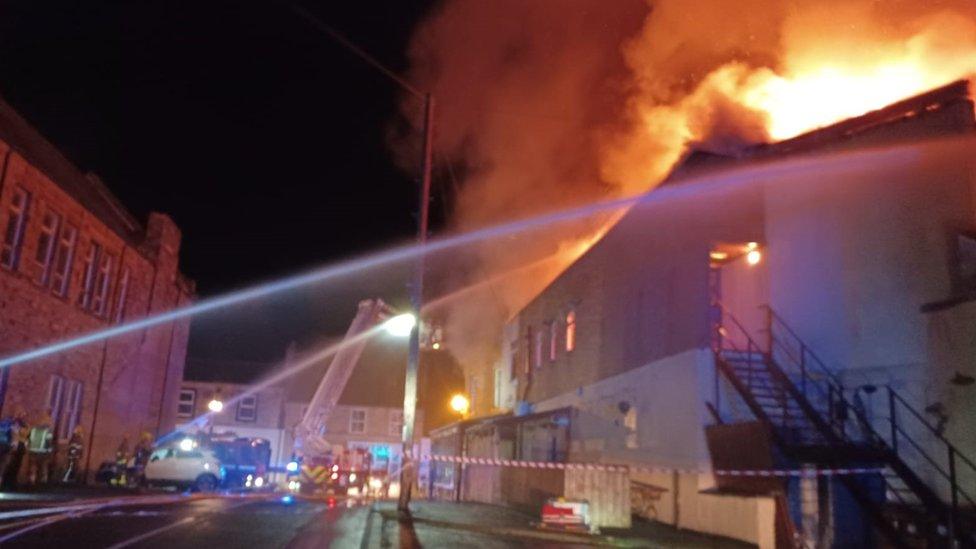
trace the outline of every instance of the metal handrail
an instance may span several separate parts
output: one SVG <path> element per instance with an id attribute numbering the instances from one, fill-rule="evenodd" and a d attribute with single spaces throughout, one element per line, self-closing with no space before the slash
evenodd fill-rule
<path id="1" fill-rule="evenodd" d="M 976 471 L 976 464 L 962 453 L 933 426 L 896 391 L 890 385 L 886 387 L 896 401 L 900 401 L 902 405 L 934 435 L 945 444 L 953 451 L 967 464 Z"/>
<path id="2" fill-rule="evenodd" d="M 803 341 L 791 327 L 768 305 L 762 305 L 761 307 L 766 310 L 770 320 L 781 326 L 801 347 L 801 352 L 809 356 L 819 368 L 826 375 L 840 387 L 842 384 L 833 370 L 826 366 L 825 362 L 812 350 Z M 769 327 L 771 340 L 775 341 L 772 328 L 772 322 Z"/>
<path id="3" fill-rule="evenodd" d="M 894 428 L 901 433 L 905 440 L 909 442 L 918 452 L 923 457 L 944 477 L 949 478 L 949 473 L 942 469 L 940 465 L 935 460 L 935 459 L 928 455 L 919 444 L 910 437 L 907 432 L 906 432 L 895 424 Z"/>
<path id="4" fill-rule="evenodd" d="M 763 308 L 767 311 L 770 353 L 777 346 L 784 350 L 786 357 L 800 367 L 800 373 L 802 381 L 810 380 L 820 390 L 819 383 L 808 376 L 806 358 L 811 359 L 813 365 L 827 376 L 827 383 L 835 389 L 841 401 L 854 415 L 871 439 L 885 446 L 897 457 L 899 438 L 904 439 L 920 454 L 949 485 L 951 501 L 950 506 L 950 530 L 953 530 L 955 515 L 958 511 L 959 495 L 972 504 L 976 504 L 971 496 L 959 485 L 956 470 L 956 457 L 976 471 L 976 465 L 967 457 L 962 454 L 944 437 L 915 409 L 889 386 L 891 405 L 891 440 L 889 446 L 859 407 L 852 406 L 843 395 L 843 385 L 836 374 L 809 348 L 792 328 L 766 304 Z M 906 409 L 946 446 L 949 464 L 947 471 L 896 423 L 895 406 L 896 402 Z M 777 340 L 777 328 L 782 328 L 799 348 L 801 355 L 799 360 L 788 351 L 789 347 L 784 343 Z M 841 433 L 842 439 L 848 439 L 842 428 Z M 905 500 L 896 494 L 899 500 Z"/>
<path id="5" fill-rule="evenodd" d="M 844 395 L 844 387 L 836 372 L 829 368 L 825 363 L 771 307 L 767 305 L 762 305 L 768 316 L 768 325 L 770 345 L 785 349 L 790 348 L 776 337 L 776 327 L 781 327 L 799 348 L 801 353 L 801 358 L 797 358 L 788 352 L 787 356 L 800 370 L 801 379 L 812 383 L 823 396 L 825 391 L 821 384 L 821 380 L 816 379 L 810 375 L 804 359 L 809 357 L 816 369 L 826 376 L 826 382 L 828 387 L 828 399 L 830 395 L 829 389 L 833 389 L 839 404 L 843 404 L 848 411 L 853 413 L 853 417 L 866 433 L 869 439 L 876 443 L 884 440 L 868 419 L 863 410 L 858 406 L 853 405 Z M 851 441 L 845 430 L 841 429 L 840 435 L 843 440 Z M 828 423 L 834 425 L 833 420 Z"/>
<path id="6" fill-rule="evenodd" d="M 956 469 L 957 457 L 976 474 L 976 466 L 968 457 L 963 454 L 934 427 L 900 395 L 889 385 L 888 389 L 891 409 L 889 421 L 891 425 L 893 441 L 893 449 L 897 456 L 897 440 L 894 440 L 898 433 L 917 450 L 919 454 L 927 460 L 944 479 L 949 482 L 953 495 L 959 494 L 972 505 L 976 505 L 976 501 L 958 482 Z M 944 469 L 902 428 L 898 426 L 894 406 L 896 402 L 900 404 L 902 408 L 907 410 L 941 442 L 945 445 L 948 455 L 948 472 Z"/>

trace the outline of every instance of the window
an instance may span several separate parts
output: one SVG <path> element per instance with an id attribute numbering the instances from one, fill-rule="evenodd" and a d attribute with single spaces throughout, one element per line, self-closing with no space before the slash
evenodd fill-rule
<path id="1" fill-rule="evenodd" d="M 963 234 L 956 234 L 955 261 L 953 272 L 958 293 L 968 293 L 976 291 L 976 238 Z"/>
<path id="2" fill-rule="evenodd" d="M 178 396 L 177 417 L 193 417 L 195 409 L 196 390 L 192 389 L 181 389 Z"/>
<path id="3" fill-rule="evenodd" d="M 54 264 L 52 278 L 52 288 L 55 294 L 61 297 L 66 297 L 68 293 L 77 233 L 77 229 L 69 225 L 63 225 L 54 256 Z"/>
<path id="4" fill-rule="evenodd" d="M 61 216 L 51 210 L 47 210 L 43 217 L 35 254 L 35 260 L 40 268 L 36 281 L 40 284 L 45 286 L 49 283 L 52 272 L 54 251 L 61 223 Z"/>
<path id="5" fill-rule="evenodd" d="M 547 332 L 544 326 L 535 333 L 533 354 L 534 360 L 534 366 L 539 369 L 542 365 L 544 360 L 544 351 L 545 345 L 544 339 Z"/>
<path id="6" fill-rule="evenodd" d="M 558 349 L 558 322 L 554 320 L 549 323 L 549 347 L 548 351 L 549 357 L 549 361 L 552 362 L 556 361 Z"/>
<path id="7" fill-rule="evenodd" d="M 56 421 L 55 423 L 57 431 L 61 440 L 69 440 L 72 433 L 79 422 L 82 403 L 83 391 L 83 385 L 81 382 L 68 380 L 66 383 L 66 389 L 63 394 L 59 417 L 55 417 Z"/>
<path id="8" fill-rule="evenodd" d="M 355 409 L 351 411 L 349 430 L 350 433 L 366 433 L 366 418 L 367 414 L 365 409 Z"/>
<path id="9" fill-rule="evenodd" d="M 531 366 L 533 362 L 532 357 L 533 339 L 533 331 L 530 325 L 526 330 L 523 361 L 523 371 L 526 376 L 531 375 Z"/>
<path id="10" fill-rule="evenodd" d="M 16 187 L 13 192 L 13 196 L 8 211 L 8 218 L 2 245 L 0 249 L 0 265 L 11 270 L 16 270 L 18 265 L 26 226 L 28 209 L 30 201 L 30 194 L 20 187 Z"/>
<path id="11" fill-rule="evenodd" d="M 575 349 L 576 337 L 576 314 L 574 310 L 570 310 L 566 315 L 565 346 L 567 352 L 571 352 Z"/>
<path id="12" fill-rule="evenodd" d="M 56 420 L 60 417 L 63 391 L 64 389 L 65 380 L 62 376 L 56 375 L 52 375 L 49 384 L 49 390 L 47 398 L 46 412 L 50 414 L 52 420 Z"/>
<path id="13" fill-rule="evenodd" d="M 127 293 L 129 284 L 130 272 L 129 268 L 125 267 L 122 272 L 121 278 L 119 282 L 119 287 L 117 293 L 115 311 L 113 321 L 118 324 L 124 320 L 125 314 L 125 308 L 127 297 Z"/>
<path id="14" fill-rule="evenodd" d="M 638 428 L 638 419 L 637 408 L 631 405 L 624 416 L 623 424 L 626 433 L 625 444 L 628 449 L 635 449 L 639 448 Z"/>
<path id="15" fill-rule="evenodd" d="M 98 316 L 106 316 L 109 306 L 108 299 L 111 282 L 111 275 L 114 258 L 110 255 L 106 254 L 102 254 L 99 263 L 99 268 L 95 280 L 95 285 L 91 311 Z"/>
<path id="16" fill-rule="evenodd" d="M 92 240 L 85 259 L 85 267 L 82 292 L 80 296 L 80 304 L 83 309 L 90 310 L 95 292 L 98 264 L 101 254 L 101 246 Z"/>
<path id="17" fill-rule="evenodd" d="M 403 428 L 404 420 L 403 411 L 394 409 L 390 411 L 389 420 L 389 432 L 390 436 L 401 437 Z"/>
<path id="18" fill-rule="evenodd" d="M 515 340 L 510 342 L 509 351 L 510 354 L 509 359 L 509 369 L 510 379 L 515 379 L 517 375 L 519 359 L 519 343 L 517 337 Z"/>
<path id="19" fill-rule="evenodd" d="M 477 375 L 470 375 L 467 386 L 469 395 L 468 409 L 472 410 L 476 409 L 476 402 L 478 401 L 480 389 L 479 385 L 480 385 Z"/>
<path id="20" fill-rule="evenodd" d="M 250 395 L 242 398 L 239 402 L 237 407 L 236 418 L 239 421 L 254 422 L 257 417 L 257 395 Z"/>
<path id="21" fill-rule="evenodd" d="M 503 406 L 502 401 L 502 385 L 504 381 L 504 375 L 502 369 L 499 368 L 494 370 L 493 402 L 494 408 L 500 408 Z"/>

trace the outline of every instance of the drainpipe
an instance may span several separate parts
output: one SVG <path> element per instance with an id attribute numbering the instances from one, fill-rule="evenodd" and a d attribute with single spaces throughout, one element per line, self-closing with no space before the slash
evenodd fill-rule
<path id="1" fill-rule="evenodd" d="M 159 437 L 166 405 L 167 397 L 167 384 L 169 376 L 169 372 L 175 338 L 175 331 L 178 323 L 177 319 L 172 322 L 168 348 L 166 356 L 165 366 L 163 369 L 163 374 L 158 417 L 156 429 L 156 436 Z M 176 308 L 179 308 L 182 296 L 182 290 L 177 297 Z"/>
<path id="2" fill-rule="evenodd" d="M 98 379 L 96 384 L 95 399 L 93 410 L 93 417 L 88 439 L 85 468 L 85 478 L 87 479 L 91 471 L 90 467 L 92 454 L 94 437 L 97 421 L 104 377 L 104 372 L 107 360 L 108 338 L 103 341 L 102 356 L 99 369 Z"/>
<path id="3" fill-rule="evenodd" d="M 4 367 L 0 373 L 0 417 L 2 417 L 2 413 L 5 401 L 9 379 L 9 371 L 11 367 Z M 14 149 L 8 145 L 8 149 L 4 156 L 2 172 L 0 172 L 0 195 L 1 197 L 6 182 L 10 158 Z"/>
<path id="4" fill-rule="evenodd" d="M 102 357 L 99 368 L 99 372 L 95 392 L 95 400 L 93 410 L 93 417 L 88 439 L 85 470 L 86 480 L 90 472 L 91 458 L 101 397 L 103 391 L 104 373 L 107 362 L 107 354 L 109 338 L 103 341 Z M 124 266 L 124 261 L 128 246 L 123 245 L 115 278 L 117 284 L 121 280 L 121 276 Z M 116 306 L 119 306 L 120 295 L 116 292 Z M 113 315 L 109 314 L 109 324 L 111 324 Z M 113 312 L 110 306 L 109 313 Z"/>

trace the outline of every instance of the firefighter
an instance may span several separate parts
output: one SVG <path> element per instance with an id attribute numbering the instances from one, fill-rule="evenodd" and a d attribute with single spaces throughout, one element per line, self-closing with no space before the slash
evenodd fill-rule
<path id="1" fill-rule="evenodd" d="M 11 489 L 16 489 L 18 477 L 26 450 L 27 422 L 27 413 L 22 408 L 18 408 L 12 419 L 4 422 L 8 433 L 10 444 L 9 450 L 0 460 L 0 488 Z"/>
<path id="2" fill-rule="evenodd" d="M 120 444 L 117 449 L 115 454 L 116 476 L 110 480 L 110 484 L 117 486 L 127 486 L 127 467 L 129 446 L 128 437 L 124 435 Z"/>
<path id="3" fill-rule="evenodd" d="M 145 485 L 145 468 L 148 463 L 153 447 L 153 438 L 150 433 L 144 431 L 141 435 L 140 441 L 137 444 L 134 451 L 134 480 L 140 486 Z"/>
<path id="4" fill-rule="evenodd" d="M 54 450 L 54 434 L 50 415 L 45 414 L 39 423 L 31 427 L 27 439 L 28 465 L 28 481 L 31 486 L 39 483 L 44 484 L 48 483 L 50 468 L 53 460 Z"/>
<path id="5" fill-rule="evenodd" d="M 67 464 L 62 479 L 62 483 L 73 483 L 78 482 L 78 476 L 79 464 L 84 450 L 83 433 L 83 429 L 80 425 L 75 427 L 68 444 L 67 455 Z"/>

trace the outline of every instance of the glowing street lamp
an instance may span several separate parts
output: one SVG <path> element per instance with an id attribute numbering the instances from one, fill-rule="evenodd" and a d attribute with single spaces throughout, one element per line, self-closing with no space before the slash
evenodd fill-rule
<path id="1" fill-rule="evenodd" d="M 746 255 L 746 259 L 749 265 L 754 265 L 758 264 L 761 260 L 762 256 L 760 251 L 756 249 L 749 251 Z"/>
<path id="2" fill-rule="evenodd" d="M 404 313 L 390 318 L 384 322 L 383 327 L 389 335 L 396 337 L 409 337 L 411 332 L 417 321 L 415 316 L 411 313 Z"/>
<path id="3" fill-rule="evenodd" d="M 452 396 L 449 404 L 451 409 L 457 413 L 463 418 L 467 415 L 470 407 L 470 400 L 464 395 L 459 393 Z"/>
<path id="4" fill-rule="evenodd" d="M 222 401 L 214 397 L 208 404 L 208 408 L 211 412 L 218 413 L 222 411 L 224 405 Z"/>

